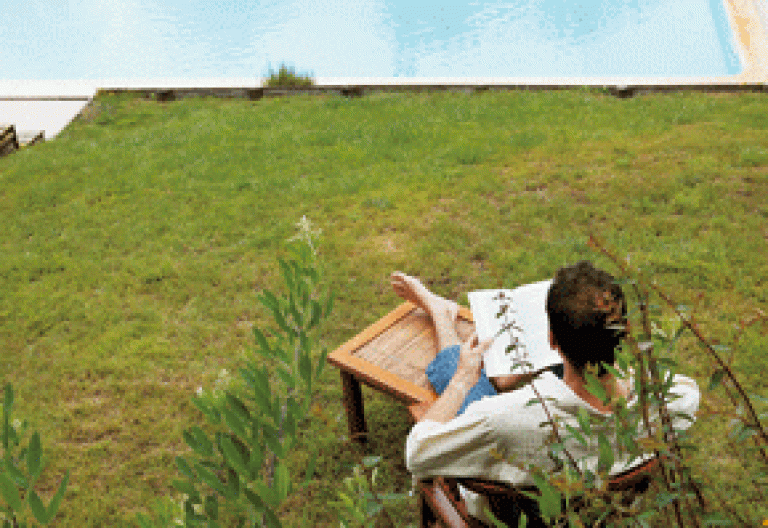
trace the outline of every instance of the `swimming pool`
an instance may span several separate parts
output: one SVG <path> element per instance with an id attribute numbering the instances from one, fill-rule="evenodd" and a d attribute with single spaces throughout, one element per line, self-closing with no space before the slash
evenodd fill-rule
<path id="1" fill-rule="evenodd" d="M 626 76 L 661 77 L 726 76 L 740 74 L 742 66 L 723 0 L 515 0 L 505 2 L 388 0 L 264 0 L 259 2 L 191 0 L 123 0 L 117 3 L 92 0 L 0 0 L 0 39 L 9 52 L 1 57 L 0 79 L 106 79 L 231 77 L 256 79 L 283 61 L 323 78 L 376 78 L 619 77 Z"/>

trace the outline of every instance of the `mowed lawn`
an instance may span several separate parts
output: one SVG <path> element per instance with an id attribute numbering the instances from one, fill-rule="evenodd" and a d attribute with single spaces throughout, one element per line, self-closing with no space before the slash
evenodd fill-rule
<path id="1" fill-rule="evenodd" d="M 326 96 L 244 100 L 190 99 L 164 104 L 127 96 L 103 95 L 57 139 L 0 159 L 0 381 L 15 385 L 17 418 L 26 418 L 42 436 L 47 465 L 37 489 L 48 500 L 67 469 L 71 470 L 70 484 L 55 525 L 71 527 L 135 526 L 134 517 L 164 497 L 178 498 L 171 488 L 177 455 L 190 453 L 182 439 L 183 429 L 206 422 L 190 400 L 199 385 L 210 389 L 222 368 L 234 373 L 254 344 L 251 327 L 267 325 L 266 311 L 255 300 L 261 288 L 281 289 L 277 263 L 303 214 L 322 230 L 320 253 L 338 299 L 322 333 L 321 345 L 332 350 L 397 305 L 387 277 L 395 268 L 420 276 L 435 292 L 465 302 L 467 290 L 517 285 L 550 277 L 559 266 L 587 258 L 615 273 L 612 262 L 586 246 L 588 232 L 595 232 L 628 263 L 649 273 L 676 302 L 691 306 L 704 334 L 725 345 L 734 340 L 738 323 L 768 308 L 768 102 L 764 94 L 659 94 L 620 99 L 585 90 L 547 92 L 376 94 L 354 99 Z M 289 462 L 298 479 L 303 476 L 309 446 L 320 448 L 317 474 L 309 487 L 289 500 L 281 515 L 287 527 L 306 517 L 312 526 L 339 526 L 330 500 L 363 452 L 349 443 L 338 372 L 328 366 L 315 393 L 316 413 L 303 425 L 300 444 Z M 730 404 L 721 392 L 704 392 L 693 439 L 704 448 L 691 457 L 695 470 L 712 483 L 711 503 L 723 500 L 752 520 L 768 517 L 753 459 L 727 440 Z M 408 416 L 403 407 L 364 388 L 371 441 L 368 452 L 382 455 L 382 489 L 390 493 L 411 489 L 403 458 Z M 766 324 L 747 327 L 729 358 L 749 394 L 766 395 Z M 682 371 L 706 388 L 713 364 L 689 336 L 674 353 Z M 395 513 L 399 527 L 417 522 L 413 498 Z"/>

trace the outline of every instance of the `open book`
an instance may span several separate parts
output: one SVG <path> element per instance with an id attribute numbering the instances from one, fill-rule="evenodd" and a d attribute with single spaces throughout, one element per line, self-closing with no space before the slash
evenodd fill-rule
<path id="1" fill-rule="evenodd" d="M 491 377 L 530 372 L 563 362 L 556 350 L 552 349 L 549 344 L 549 325 L 545 307 L 547 294 L 552 280 L 546 280 L 512 289 L 481 290 L 470 292 L 468 296 L 476 327 L 477 334 L 480 341 L 491 339 L 498 335 L 484 355 L 484 363 L 487 376 Z M 513 343 L 517 343 L 515 349 L 507 353 L 507 347 Z M 498 318 L 503 306 L 508 306 L 507 310 Z M 499 335 L 499 330 L 514 325 Z M 518 364 L 527 362 L 527 366 Z"/>

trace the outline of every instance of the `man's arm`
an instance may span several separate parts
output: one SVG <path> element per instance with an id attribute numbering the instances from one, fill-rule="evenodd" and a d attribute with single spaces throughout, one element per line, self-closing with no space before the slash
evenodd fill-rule
<path id="1" fill-rule="evenodd" d="M 442 394 L 432 405 L 429 410 L 419 421 L 430 420 L 435 422 L 444 423 L 449 421 L 455 417 L 470 389 L 478 382 L 482 368 L 482 355 L 490 345 L 491 341 L 479 343 L 477 335 L 473 333 L 461 346 L 457 368 L 450 382 Z"/>
<path id="2" fill-rule="evenodd" d="M 470 372 L 457 370 L 446 388 L 440 397 L 433 403 L 428 412 L 423 415 L 420 421 L 427 420 L 442 423 L 448 422 L 456 416 L 461 406 L 469 391 L 476 381 L 473 381 L 474 375 Z"/>
<path id="3" fill-rule="evenodd" d="M 524 374 L 510 374 L 494 377 L 488 377 L 489 380 L 498 393 L 510 392 L 515 390 L 526 383 L 530 378 Z"/>
<path id="4" fill-rule="evenodd" d="M 489 380 L 498 393 L 509 392 L 516 390 L 527 384 L 544 372 L 551 369 L 549 367 L 545 367 L 532 373 L 518 374 L 511 374 L 489 378 Z"/>

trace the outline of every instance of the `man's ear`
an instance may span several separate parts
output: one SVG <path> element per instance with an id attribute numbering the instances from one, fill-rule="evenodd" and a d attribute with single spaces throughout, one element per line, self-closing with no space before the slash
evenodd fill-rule
<path id="1" fill-rule="evenodd" d="M 560 348 L 559 345 L 556 340 L 553 333 L 550 328 L 549 333 L 549 343 L 552 349 L 558 350 L 559 352 Z"/>

